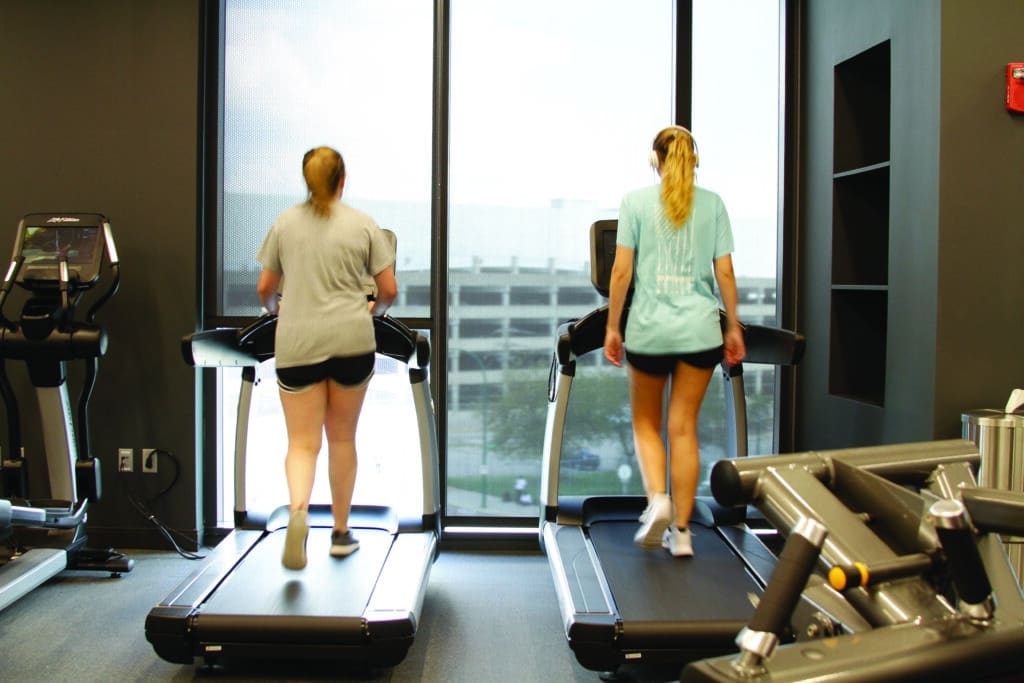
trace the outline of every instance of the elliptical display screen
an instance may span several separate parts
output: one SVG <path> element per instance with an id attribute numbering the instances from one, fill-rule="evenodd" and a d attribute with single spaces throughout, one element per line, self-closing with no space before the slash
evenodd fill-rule
<path id="1" fill-rule="evenodd" d="M 47 282 L 60 283 L 59 262 L 66 260 L 68 265 L 69 279 L 79 285 L 92 284 L 98 276 L 103 251 L 102 244 L 103 238 L 101 228 L 97 226 L 65 225 L 50 225 L 46 226 L 26 226 L 21 251 L 24 261 L 18 281 Z"/>

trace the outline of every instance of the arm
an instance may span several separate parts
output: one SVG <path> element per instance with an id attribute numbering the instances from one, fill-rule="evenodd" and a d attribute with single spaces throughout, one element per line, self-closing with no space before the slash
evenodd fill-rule
<path id="1" fill-rule="evenodd" d="M 389 266 L 382 271 L 374 276 L 374 280 L 377 290 L 376 297 L 370 309 L 372 315 L 377 316 L 383 315 L 387 309 L 391 306 L 397 297 L 398 292 L 394 269 L 394 266 Z"/>
<path id="2" fill-rule="evenodd" d="M 281 278 L 281 274 L 275 272 L 264 268 L 260 274 L 257 286 L 257 291 L 261 304 L 265 307 L 267 311 L 273 314 L 278 313 L 279 307 L 277 296 Z"/>
<path id="3" fill-rule="evenodd" d="M 622 339 L 621 322 L 628 288 L 633 276 L 634 251 L 631 247 L 617 246 L 609 284 L 609 304 L 604 347 L 604 355 L 614 366 L 621 367 L 624 353 Z"/>
<path id="4" fill-rule="evenodd" d="M 745 345 L 737 314 L 738 300 L 738 294 L 731 256 L 727 254 L 714 260 L 714 271 L 716 280 L 726 311 L 727 324 L 723 339 L 725 350 L 725 360 L 730 365 L 735 365 L 741 362 L 745 356 Z"/>

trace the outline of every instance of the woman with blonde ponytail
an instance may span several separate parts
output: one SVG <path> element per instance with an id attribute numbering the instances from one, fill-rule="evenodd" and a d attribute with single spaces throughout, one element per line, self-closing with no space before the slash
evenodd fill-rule
<path id="1" fill-rule="evenodd" d="M 275 343 L 277 377 L 288 437 L 285 467 L 290 500 L 290 516 L 281 563 L 288 569 L 305 568 L 308 510 L 316 465 L 324 432 L 327 436 L 333 523 L 330 555 L 342 558 L 358 549 L 360 541 L 349 531 L 348 522 L 356 475 L 355 432 L 367 386 L 374 372 L 376 342 L 371 315 L 382 315 L 397 297 L 392 243 L 370 216 L 341 202 L 346 167 L 339 151 L 321 146 L 304 154 L 302 170 L 309 194 L 308 200 L 283 212 L 272 225 L 257 255 L 263 267 L 256 290 L 267 312 L 278 315 Z M 363 285 L 368 275 L 374 279 L 378 294 L 369 308 Z"/>
<path id="2" fill-rule="evenodd" d="M 692 138 L 685 129 L 667 128 L 658 135 L 654 142 L 652 153 L 656 162 L 653 169 L 660 171 L 662 179 L 660 195 L 666 215 L 672 225 L 681 227 L 689 216 L 693 203 L 695 170 L 698 160 Z"/>
<path id="3" fill-rule="evenodd" d="M 663 547 L 676 557 L 693 556 L 692 538 L 688 525 L 694 502 L 699 470 L 697 416 L 714 367 L 724 361 L 735 366 L 746 354 L 737 312 L 737 291 L 731 256 L 734 247 L 730 221 L 720 196 L 695 185 L 695 169 L 699 162 L 696 142 L 688 129 L 673 125 L 658 132 L 652 145 L 651 162 L 661 182 L 626 194 L 621 203 L 617 234 L 617 246 L 610 282 L 608 319 L 604 347 L 605 358 L 618 367 L 627 360 L 635 446 L 648 502 L 634 540 L 644 548 Z M 666 445 L 661 438 L 664 389 L 670 383 Z M 624 336 L 620 326 L 631 281 L 635 287 Z M 720 304 L 727 312 L 724 332 L 720 319 Z M 671 474 L 671 498 L 666 480 L 666 461 Z M 714 292 L 717 283 L 721 304 Z"/>

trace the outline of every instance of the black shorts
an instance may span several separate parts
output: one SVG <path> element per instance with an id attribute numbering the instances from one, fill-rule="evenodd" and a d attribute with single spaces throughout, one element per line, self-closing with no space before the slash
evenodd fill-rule
<path id="1" fill-rule="evenodd" d="M 375 361 L 375 354 L 372 352 L 356 356 L 334 357 L 322 362 L 310 365 L 281 368 L 276 369 L 278 384 L 282 390 L 295 393 L 299 393 L 324 380 L 330 379 L 345 387 L 358 387 L 369 381 L 373 374 Z"/>
<path id="2" fill-rule="evenodd" d="M 626 351 L 626 359 L 632 367 L 647 374 L 662 376 L 671 375 L 678 363 L 682 362 L 697 368 L 710 369 L 721 363 L 724 358 L 724 345 L 715 348 L 693 353 L 669 354 L 642 354 Z"/>

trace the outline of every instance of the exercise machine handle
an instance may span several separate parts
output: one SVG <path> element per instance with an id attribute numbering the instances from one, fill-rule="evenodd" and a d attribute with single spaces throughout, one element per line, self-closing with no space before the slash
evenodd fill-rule
<path id="1" fill-rule="evenodd" d="M 6 300 L 25 259 L 24 255 L 20 255 L 12 261 L 2 284 L 0 284 L 0 325 L 9 330 L 17 329 L 15 323 L 6 317 L 3 313 L 3 306 Z"/>
<path id="2" fill-rule="evenodd" d="M 992 617 L 994 610 L 991 585 L 975 541 L 973 529 L 964 504 L 960 500 L 944 499 L 931 504 L 929 511 L 945 554 L 948 567 L 963 610 L 971 618 L 978 621 L 987 621 Z"/>
<path id="3" fill-rule="evenodd" d="M 804 517 L 797 522 L 786 542 L 771 578 L 748 625 L 741 631 L 735 640 L 741 651 L 733 666 L 739 671 L 749 673 L 760 671 L 764 660 L 771 656 L 785 628 L 816 565 L 820 552 L 828 533 L 826 527 L 816 520 Z"/>
<path id="4" fill-rule="evenodd" d="M 850 565 L 835 565 L 828 572 L 829 583 L 836 590 L 841 592 L 850 589 L 875 585 L 891 580 L 918 575 L 931 569 L 933 565 L 933 560 L 929 555 L 922 553 L 914 553 L 891 560 L 875 563 L 870 565 L 860 562 L 855 562 Z"/>
<path id="5" fill-rule="evenodd" d="M 88 311 L 86 317 L 86 321 L 91 324 L 94 322 L 97 311 L 118 291 L 120 278 L 119 265 L 119 259 L 113 237 L 111 227 L 109 221 L 104 220 L 103 225 L 104 239 L 107 251 L 107 255 L 111 270 L 111 283 L 106 292 L 95 301 Z"/>

